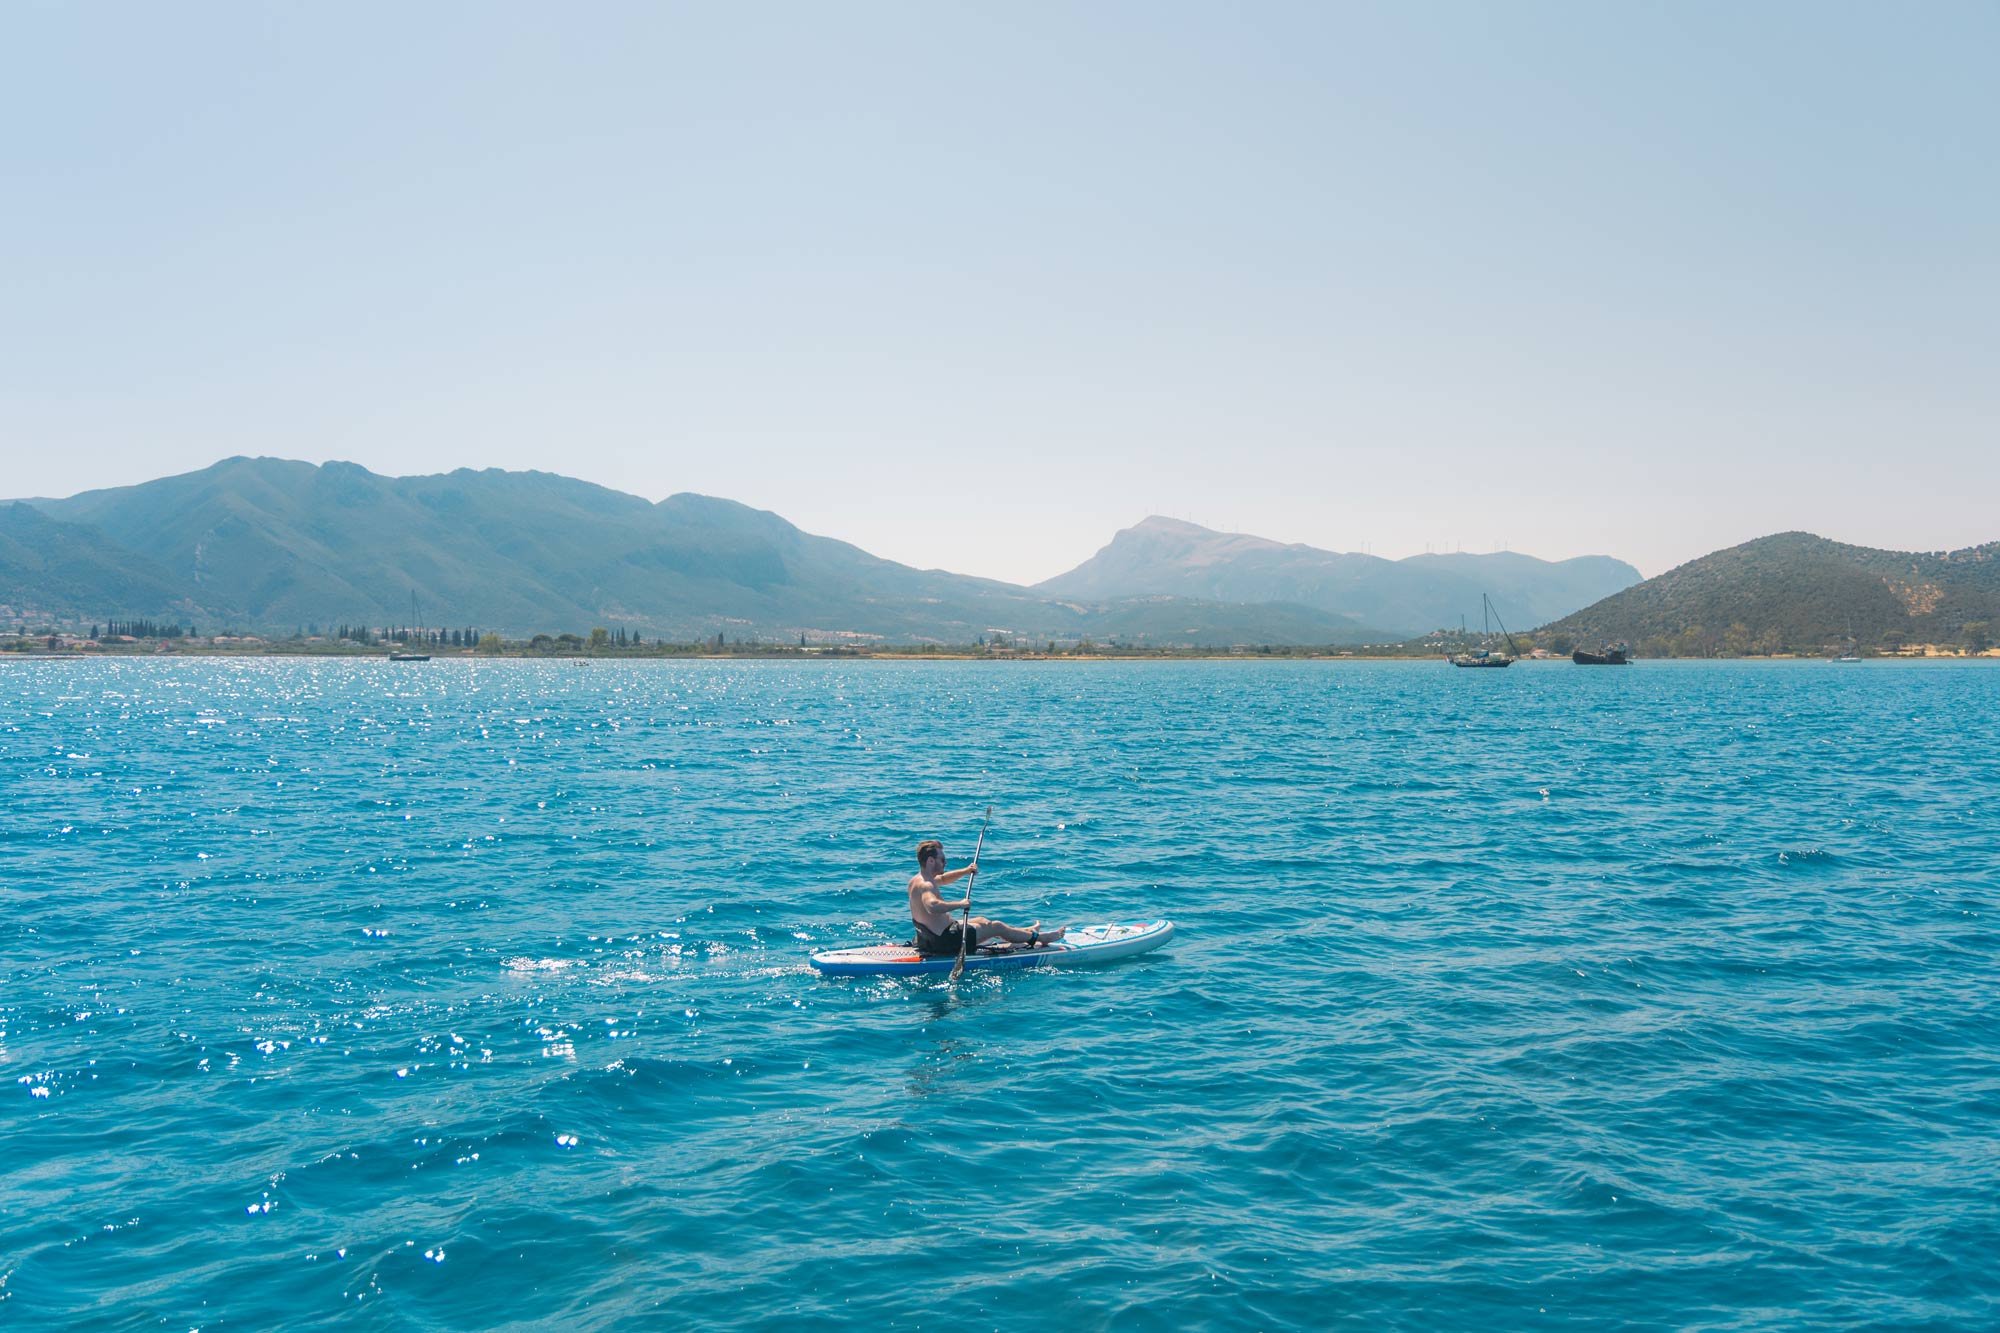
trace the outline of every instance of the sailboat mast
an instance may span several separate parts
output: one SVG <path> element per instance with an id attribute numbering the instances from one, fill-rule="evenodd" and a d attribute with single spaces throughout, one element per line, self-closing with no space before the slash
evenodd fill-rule
<path id="1" fill-rule="evenodd" d="M 1513 640 L 1511 635 L 1505 627 L 1504 622 L 1500 622 L 1496 609 L 1492 612 L 1494 621 L 1499 623 L 1503 634 L 1506 638 L 1511 652 L 1518 658 L 1522 655 L 1517 643 Z M 1486 601 L 1485 595 L 1481 594 L 1484 602 Z"/>

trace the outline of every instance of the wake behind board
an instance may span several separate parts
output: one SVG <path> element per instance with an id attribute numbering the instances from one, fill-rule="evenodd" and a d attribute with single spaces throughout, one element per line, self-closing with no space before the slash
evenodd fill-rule
<path id="1" fill-rule="evenodd" d="M 967 953 L 964 962 L 966 971 L 1078 965 L 1108 961 L 1150 951 L 1171 940 L 1174 929 L 1171 921 L 1157 920 L 1098 924 L 1070 928 L 1060 942 L 1031 948 L 1018 947 L 990 950 L 985 948 Z M 814 953 L 810 960 L 813 968 L 829 976 L 913 976 L 951 973 L 957 960 L 955 955 L 925 956 L 909 945 L 881 945 Z"/>

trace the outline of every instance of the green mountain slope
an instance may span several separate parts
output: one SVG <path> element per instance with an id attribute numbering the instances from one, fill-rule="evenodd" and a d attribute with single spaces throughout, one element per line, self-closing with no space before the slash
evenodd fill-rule
<path id="1" fill-rule="evenodd" d="M 669 638 L 818 635 L 889 639 L 967 641 L 993 631 L 1034 638 L 1123 637 L 1177 643 L 1322 643 L 1359 641 L 1369 635 L 1350 620 L 1294 606 L 1261 611 L 1185 599 L 1166 609 L 1057 600 L 1014 585 L 903 566 L 834 540 L 807 534 L 773 514 L 721 499 L 685 494 L 654 502 L 548 473 L 462 470 L 444 475 L 391 479 L 351 464 L 232 458 L 199 472 L 33 504 L 51 519 L 110 535 L 165 587 L 185 589 L 211 622 L 282 631 L 304 623 L 407 624 L 412 589 L 429 624 L 478 626 L 512 636 L 600 625 Z M 126 610 L 107 590 L 102 615 Z"/>
<path id="2" fill-rule="evenodd" d="M 2000 543 L 1943 553 L 1896 552 L 1841 544 L 1799 531 L 1769 536 L 1704 556 L 1545 626 L 1546 632 L 1567 635 L 1580 643 L 1621 640 L 1652 652 L 1812 651 L 1853 638 L 1865 647 L 1888 647 L 1903 643 L 1957 643 L 1969 621 L 2000 622 Z"/>
<path id="3" fill-rule="evenodd" d="M 93 526 L 55 521 L 26 503 L 0 504 L 0 604 L 16 615 L 106 616 L 111 609 L 124 616 L 177 620 L 198 607 L 188 588 L 176 584 L 144 557 L 118 545 Z"/>

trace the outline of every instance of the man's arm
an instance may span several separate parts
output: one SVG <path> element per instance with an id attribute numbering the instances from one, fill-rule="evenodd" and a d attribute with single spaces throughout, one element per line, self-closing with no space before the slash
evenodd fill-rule
<path id="1" fill-rule="evenodd" d="M 945 914 L 969 907 L 969 898 L 956 901 L 946 901 L 937 894 L 934 888 L 926 888 L 919 895 L 920 903 L 924 910 Z"/>
<path id="2" fill-rule="evenodd" d="M 954 882 L 970 874 L 977 869 L 976 861 L 957 871 L 942 872 L 933 879 L 924 882 L 920 876 L 911 886 L 916 893 L 919 906 L 926 911 L 946 913 L 970 907 L 970 897 L 955 901 L 944 901 L 936 891 L 937 887 Z"/>

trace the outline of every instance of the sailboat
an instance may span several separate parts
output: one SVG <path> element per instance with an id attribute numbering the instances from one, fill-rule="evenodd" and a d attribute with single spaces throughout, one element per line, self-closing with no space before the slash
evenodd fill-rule
<path id="1" fill-rule="evenodd" d="M 1502 623 L 1500 627 L 1513 655 L 1496 654 L 1484 649 L 1477 652 L 1461 652 L 1450 656 L 1448 660 L 1455 667 L 1481 668 L 1510 666 L 1520 655 L 1520 649 Z M 1498 623 L 1497 611 L 1492 608 L 1488 597 L 1482 593 L 1482 608 L 1483 634 L 1490 635 L 1492 623 Z"/>
<path id="2" fill-rule="evenodd" d="M 1861 660 L 1858 653 L 1858 642 L 1853 633 L 1851 616 L 1847 623 L 1848 636 L 1846 644 L 1840 654 L 1832 660 L 1838 663 L 1855 663 Z"/>
<path id="3" fill-rule="evenodd" d="M 400 651 L 391 651 L 388 658 L 392 662 L 427 662 L 431 660 L 431 655 L 427 653 Z M 412 604 L 412 619 L 417 625 L 417 642 L 422 644 L 424 631 L 418 611 L 416 592 L 413 587 L 411 594 Z"/>

